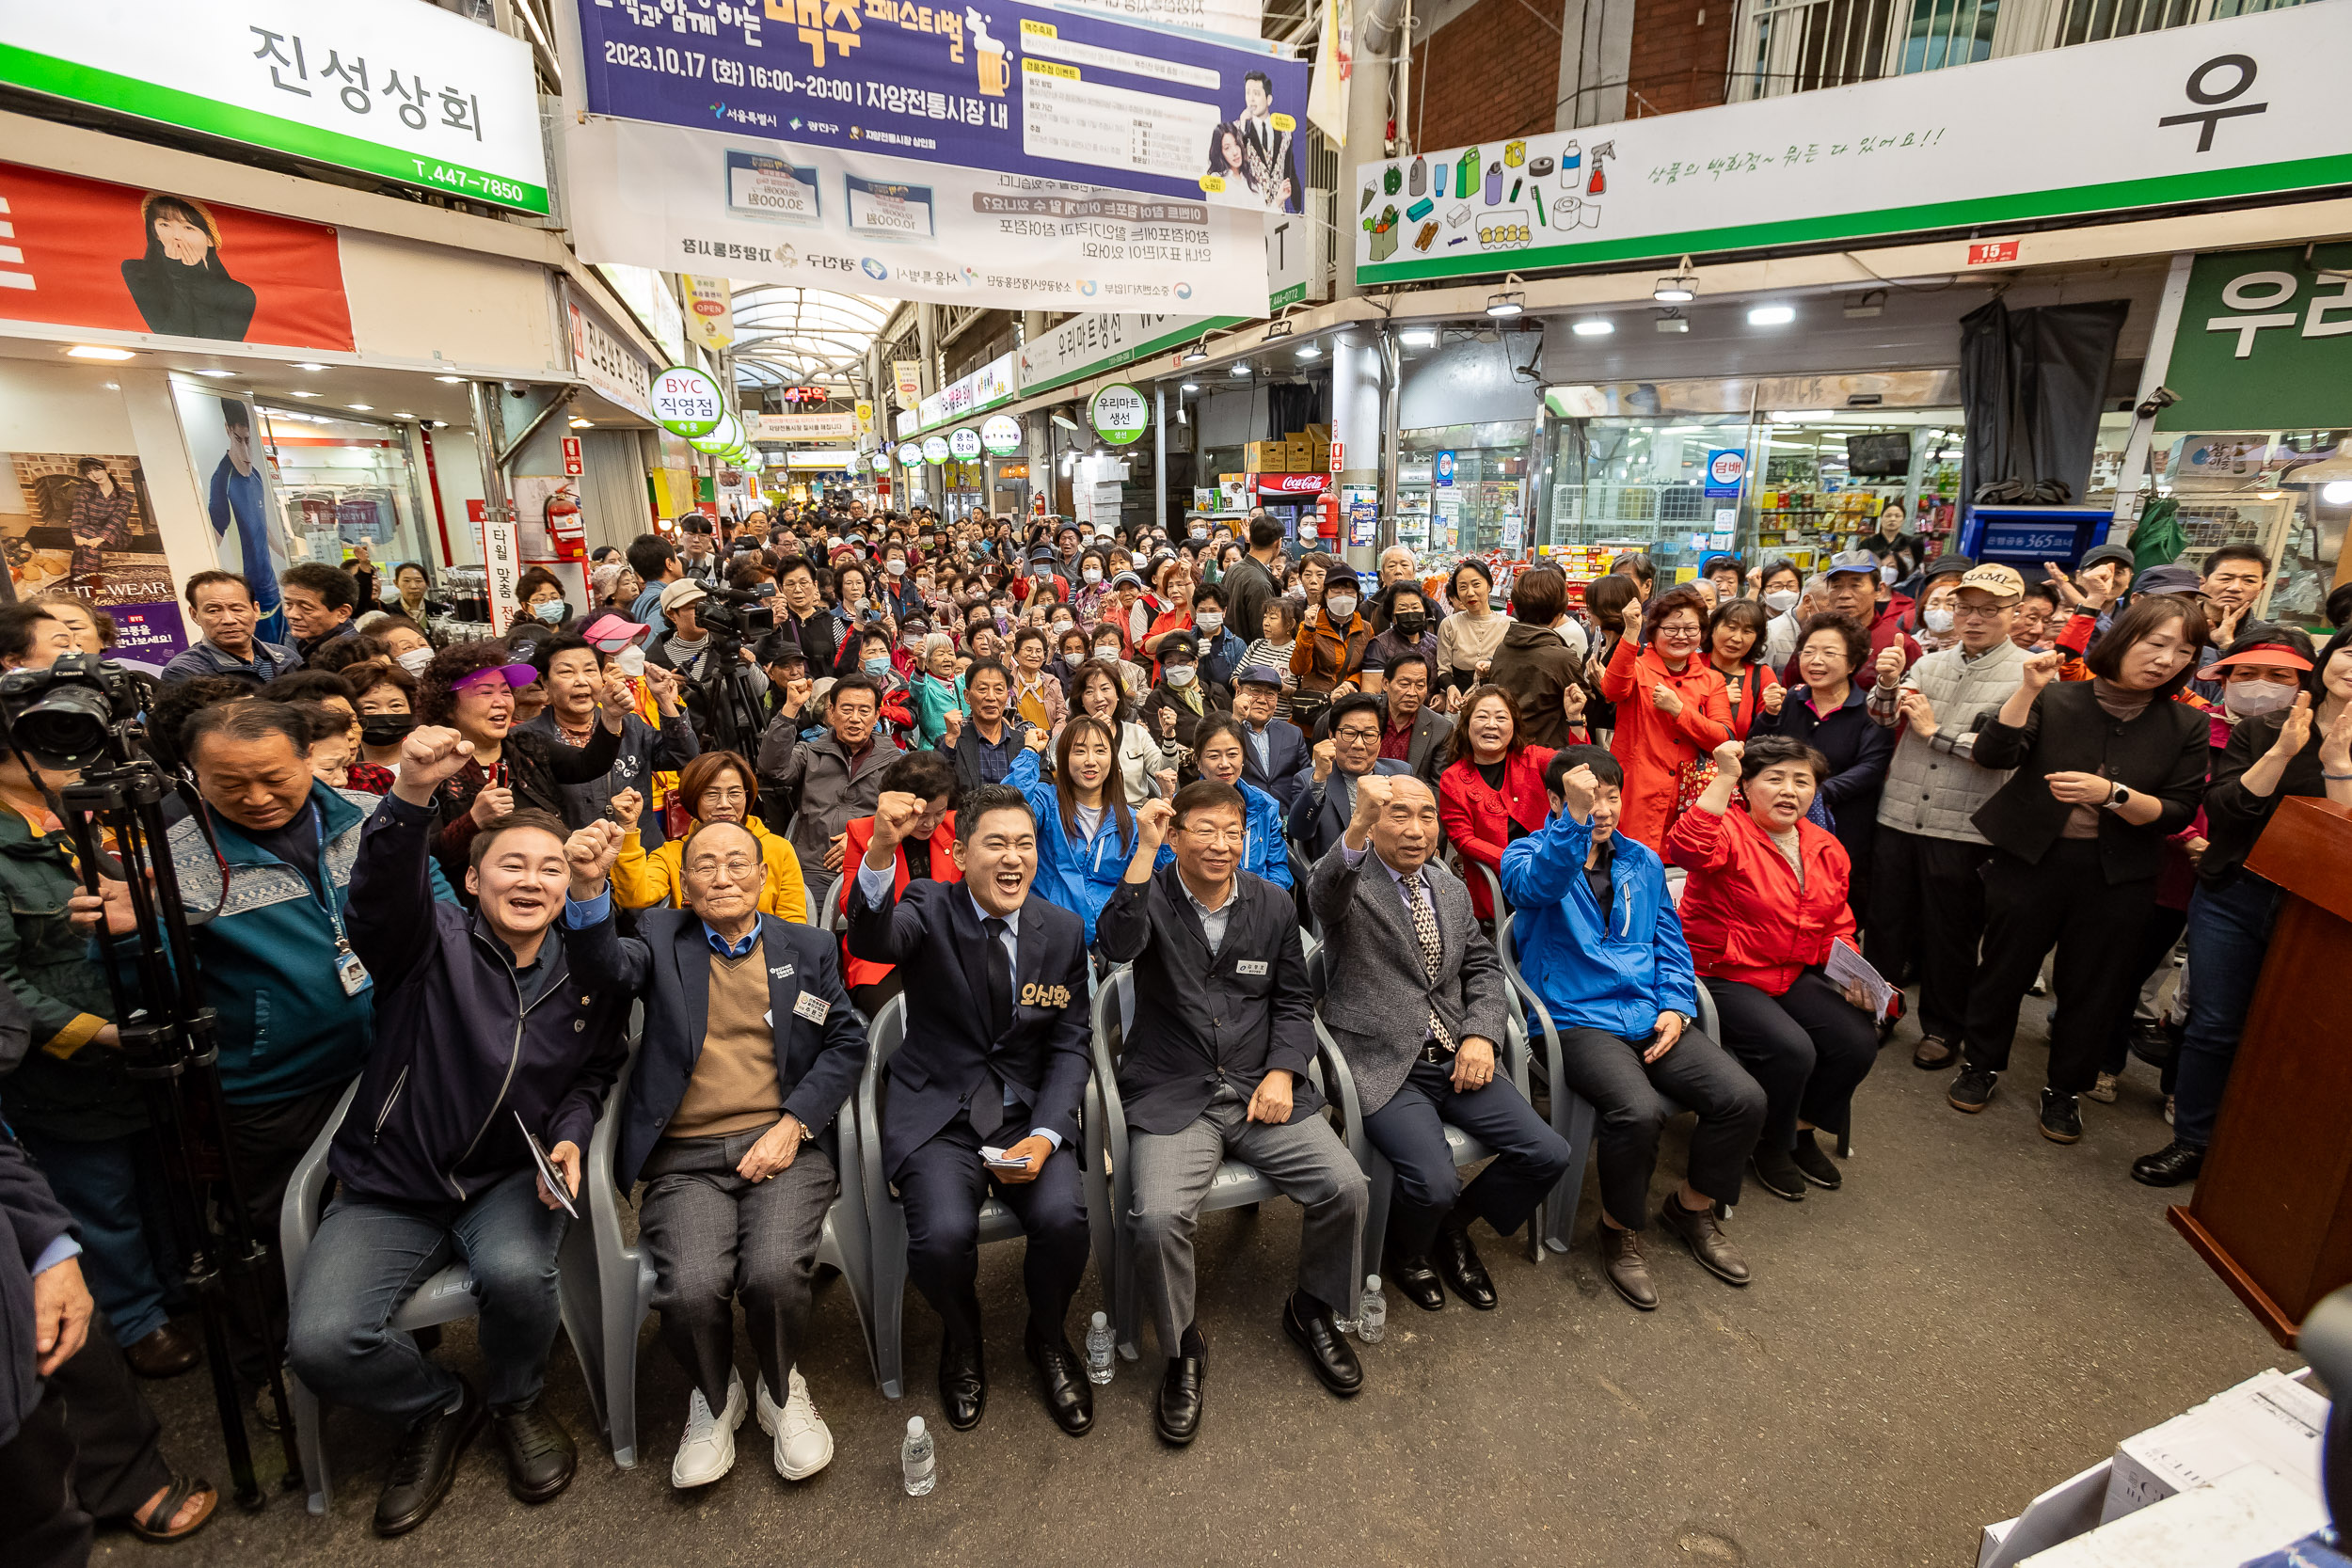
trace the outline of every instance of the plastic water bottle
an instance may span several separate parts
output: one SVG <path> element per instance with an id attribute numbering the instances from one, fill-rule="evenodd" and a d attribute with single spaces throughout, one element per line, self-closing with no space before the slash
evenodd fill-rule
<path id="1" fill-rule="evenodd" d="M 1106 1385 L 1113 1381 L 1115 1367 L 1114 1337 L 1107 1323 L 1105 1313 L 1098 1310 L 1093 1313 L 1086 1339 L 1087 1373 L 1090 1384 Z"/>
<path id="2" fill-rule="evenodd" d="M 902 1445 L 903 1487 L 909 1496 L 921 1497 L 930 1494 L 937 1482 L 933 1439 L 926 1430 L 923 1418 L 910 1417 L 907 1425 L 907 1433 Z"/>
<path id="3" fill-rule="evenodd" d="M 1361 1304 L 1359 1335 L 1362 1341 L 1368 1344 L 1380 1342 L 1385 1333 L 1386 1307 L 1378 1275 L 1375 1274 L 1367 1276 Z"/>

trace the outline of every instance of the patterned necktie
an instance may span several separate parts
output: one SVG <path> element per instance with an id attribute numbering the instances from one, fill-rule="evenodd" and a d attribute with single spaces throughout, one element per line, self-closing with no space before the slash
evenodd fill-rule
<path id="1" fill-rule="evenodd" d="M 1417 873 L 1404 882 L 1411 919 L 1421 950 L 1426 978 L 1433 986 L 1439 977 L 1442 951 L 1439 929 L 1422 875 Z M 1429 1034 L 1442 1049 L 1454 1050 L 1454 1043 L 1433 1007 L 1428 1020 Z"/>

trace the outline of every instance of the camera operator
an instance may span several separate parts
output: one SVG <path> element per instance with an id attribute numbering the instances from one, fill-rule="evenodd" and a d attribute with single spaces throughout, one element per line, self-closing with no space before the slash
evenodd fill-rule
<path id="1" fill-rule="evenodd" d="M 678 519 L 679 565 L 685 578 L 700 582 L 707 588 L 716 587 L 721 579 L 721 567 L 714 526 L 709 518 L 699 514 L 690 514 Z"/>
<path id="2" fill-rule="evenodd" d="M 215 1010 L 219 1081 L 229 1109 L 228 1150 L 260 1234 L 274 1242 L 287 1181 L 365 1059 L 373 1035 L 373 993 L 365 976 L 340 984 L 351 873 L 362 828 L 377 800 L 318 784 L 308 762 L 309 729 L 298 714 L 285 705 L 246 700 L 203 707 L 186 721 L 179 740 L 203 808 L 169 830 L 169 851 L 191 927 L 203 1003 Z M 120 938 L 136 932 L 127 884 L 105 879 L 100 895 L 75 893 L 67 905 L 77 927 L 94 929 L 103 904 L 108 930 Z M 246 1387 L 262 1388 L 271 1353 L 240 1316 L 229 1320 L 235 1368 Z M 282 1343 L 282 1271 L 265 1262 L 260 1275 L 272 1307 L 269 1344 Z M 452 897 L 445 880 L 435 882 L 436 896 Z"/>
<path id="3" fill-rule="evenodd" d="M 766 708 L 769 678 L 745 642 L 746 636 L 764 634 L 773 623 L 772 612 L 757 607 L 763 595 L 728 590 L 710 591 L 691 578 L 671 583 L 661 595 L 660 611 L 672 630 L 648 645 L 647 664 L 676 672 L 699 737 L 706 748 L 737 749 L 751 746 Z"/>
<path id="4" fill-rule="evenodd" d="M 649 797 L 655 773 L 677 770 L 701 753 L 702 749 L 680 701 L 679 679 L 674 671 L 648 662 L 644 679 L 661 721 L 659 730 L 630 707 L 624 711 L 618 754 L 610 771 L 592 781 L 562 785 L 564 821 L 575 828 L 607 816 L 614 794 L 633 789 Z M 598 704 L 630 697 L 625 682 L 615 689 L 616 668 L 609 657 L 580 638 L 564 635 L 542 641 L 532 661 L 549 699 L 548 708 L 516 730 L 578 750 L 586 748 L 599 721 Z M 648 852 L 664 842 L 660 813 L 650 813 L 644 827 Z"/>
<path id="5" fill-rule="evenodd" d="M 790 841 L 803 867 L 820 866 L 828 873 L 840 872 L 848 821 L 874 813 L 882 769 L 902 753 L 897 745 L 877 733 L 882 697 L 875 682 L 861 673 L 834 681 L 826 702 L 825 732 L 806 741 L 798 737 L 809 689 L 789 693 L 761 740 L 755 766 L 771 827 L 791 821 Z"/>

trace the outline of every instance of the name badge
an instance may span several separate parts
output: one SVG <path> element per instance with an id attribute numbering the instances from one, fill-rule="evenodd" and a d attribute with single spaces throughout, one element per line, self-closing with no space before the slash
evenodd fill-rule
<path id="1" fill-rule="evenodd" d="M 1253 977 L 1263 977 L 1269 974 L 1269 963 L 1265 960 L 1238 960 L 1236 966 L 1238 975 Z"/>
<path id="2" fill-rule="evenodd" d="M 770 972 L 771 978 L 780 980 L 792 977 L 795 972 L 794 965 L 787 964 L 771 968 Z"/>
<path id="3" fill-rule="evenodd" d="M 800 992 L 794 1006 L 795 1014 L 814 1023 L 823 1023 L 830 1013 L 831 1003 L 819 996 L 803 990 Z"/>

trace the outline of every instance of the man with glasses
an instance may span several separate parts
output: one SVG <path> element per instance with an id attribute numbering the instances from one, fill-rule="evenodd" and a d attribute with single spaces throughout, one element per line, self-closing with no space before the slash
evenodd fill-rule
<path id="1" fill-rule="evenodd" d="M 1358 1287 L 1368 1181 L 1327 1121 L 1308 1069 L 1317 1052 L 1306 963 L 1292 895 L 1237 868 L 1246 845 L 1246 803 L 1233 787 L 1206 778 L 1136 810 L 1137 845 L 1120 884 L 1097 918 L 1097 947 L 1111 963 L 1132 963 L 1136 1023 L 1127 1035 L 1117 1083 L 1131 1137 L 1132 1196 L 1126 1211 L 1137 1283 L 1167 1363 L 1155 1406 L 1155 1429 L 1165 1441 L 1181 1447 L 1196 1437 L 1201 1418 L 1206 1342 L 1197 1324 L 1194 1238 L 1199 1212 L 1226 1158 L 1247 1163 L 1304 1208 L 1296 1287 L 1282 1306 L 1282 1325 L 1329 1392 L 1345 1399 L 1361 1391 L 1363 1371 L 1335 1322 Z M 1163 841 L 1174 847 L 1174 863 L 1156 869 Z"/>
<path id="2" fill-rule="evenodd" d="M 1285 673 L 1267 664 L 1247 665 L 1235 673 L 1232 713 L 1244 724 L 1245 781 L 1264 790 L 1288 809 L 1305 790 L 1311 768 L 1310 745 L 1297 726 L 1277 716 Z"/>
<path id="3" fill-rule="evenodd" d="M 1359 693 L 1342 699 L 1329 708 L 1329 737 L 1314 745 L 1311 780 L 1291 806 L 1288 823 L 1290 835 L 1310 861 L 1318 860 L 1343 836 L 1355 812 L 1355 781 L 1361 776 L 1410 773 L 1409 764 L 1381 756 L 1385 715 L 1379 698 Z"/>
<path id="4" fill-rule="evenodd" d="M 835 944 L 823 933 L 759 912 L 764 866 L 759 842 L 738 821 L 710 821 L 688 836 L 680 861 L 686 908 L 642 911 L 639 931 L 653 956 L 640 1056 L 628 1087 L 612 1176 L 624 1193 L 644 1179 L 640 1231 L 653 1262 L 662 1339 L 693 1380 L 688 1419 L 672 1471 L 675 1488 L 701 1487 L 725 1476 L 735 1459 L 735 1432 L 754 1403 L 779 1475 L 800 1481 L 829 1464 L 834 1445 L 793 1357 L 805 1325 L 822 1223 L 839 1190 L 834 1117 L 856 1084 L 866 1053 L 866 1022 L 844 991 Z M 752 1402 L 733 1366 L 733 1309 L 740 1298 L 759 1373 Z"/>

